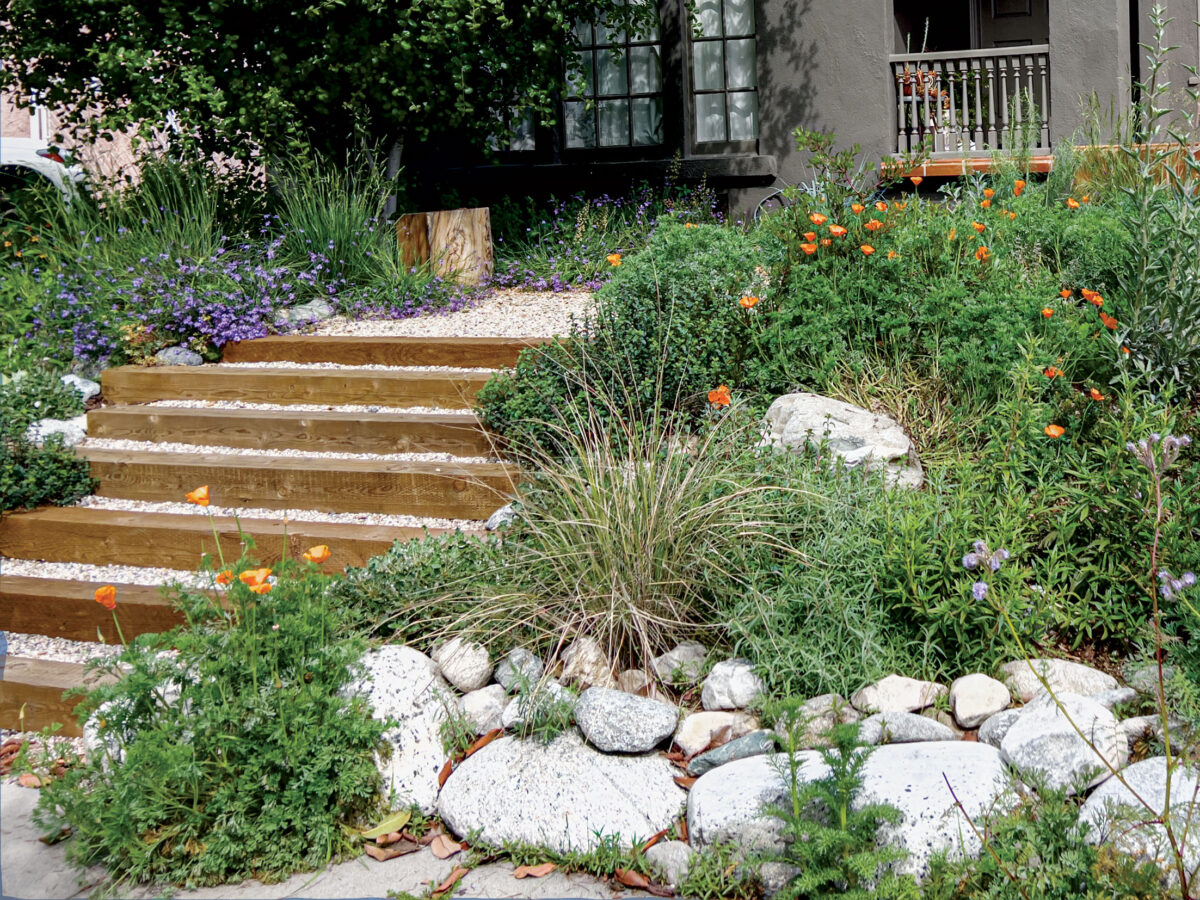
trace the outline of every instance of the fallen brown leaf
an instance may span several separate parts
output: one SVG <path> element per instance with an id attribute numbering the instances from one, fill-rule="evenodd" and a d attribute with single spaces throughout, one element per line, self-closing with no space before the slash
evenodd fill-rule
<path id="1" fill-rule="evenodd" d="M 614 878 L 621 884 L 627 887 L 638 888 L 648 888 L 651 884 L 650 880 L 643 875 L 632 870 L 621 868 L 617 868 L 614 872 Z"/>
<path id="2" fill-rule="evenodd" d="M 686 815 L 680 819 L 678 828 L 679 840 L 685 843 L 689 841 L 687 820 Z"/>
<path id="3" fill-rule="evenodd" d="M 668 829 L 663 829 L 651 836 L 646 842 L 641 845 L 639 852 L 643 853 L 659 842 L 662 838 L 666 836 Z"/>
<path id="4" fill-rule="evenodd" d="M 732 725 L 725 725 L 718 729 L 710 735 L 710 740 L 703 753 L 715 749 L 729 742 L 732 737 Z"/>
<path id="5" fill-rule="evenodd" d="M 963 741 L 972 742 L 978 742 L 978 731 L 967 731 L 963 733 L 962 738 Z"/>
<path id="6" fill-rule="evenodd" d="M 557 868 L 556 864 L 549 862 L 533 866 L 520 866 L 515 869 L 513 874 L 514 878 L 521 879 L 528 877 L 540 878 L 549 874 Z"/>
<path id="7" fill-rule="evenodd" d="M 483 748 L 499 737 L 504 733 L 503 729 L 497 728 L 486 733 L 468 747 L 464 754 L 464 758 L 469 757 Z"/>
<path id="8" fill-rule="evenodd" d="M 36 775 L 31 773 L 25 773 L 19 777 L 18 782 L 21 786 L 31 788 L 40 788 L 44 782 Z"/>
<path id="9" fill-rule="evenodd" d="M 444 834 L 437 834 L 429 845 L 433 855 L 439 859 L 446 859 L 461 851 L 464 846 L 453 840 Z"/>
<path id="10" fill-rule="evenodd" d="M 693 776 L 675 776 L 673 780 L 681 787 L 688 791 L 694 785 L 698 778 Z"/>
<path id="11" fill-rule="evenodd" d="M 367 854 L 378 861 L 383 862 L 401 856 L 413 853 L 420 849 L 419 845 L 409 841 L 401 840 L 387 847 L 382 847 L 372 844 L 365 844 L 364 849 Z"/>
<path id="12" fill-rule="evenodd" d="M 672 762 L 681 762 L 686 760 L 685 754 L 679 751 L 673 751 L 665 753 L 665 757 Z"/>
<path id="13" fill-rule="evenodd" d="M 453 770 L 454 764 L 453 760 L 448 759 L 445 763 L 440 772 L 438 778 L 438 783 L 439 789 L 444 786 L 445 783 Z"/>
<path id="14" fill-rule="evenodd" d="M 381 847 L 389 846 L 398 842 L 403 839 L 403 835 L 399 832 L 391 832 L 385 835 L 382 835 L 376 838 L 376 844 Z"/>
<path id="15" fill-rule="evenodd" d="M 468 869 L 461 866 L 456 866 L 447 878 L 431 892 L 431 897 L 437 897 L 452 889 L 461 878 L 468 873 Z"/>

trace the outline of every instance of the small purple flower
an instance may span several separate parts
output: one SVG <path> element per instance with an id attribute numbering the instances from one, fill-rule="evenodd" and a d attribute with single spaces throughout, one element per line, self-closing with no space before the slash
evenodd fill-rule
<path id="1" fill-rule="evenodd" d="M 988 591 L 988 584 L 982 581 L 978 581 L 973 584 L 972 591 L 972 595 L 976 601 L 982 601 L 986 598 Z"/>

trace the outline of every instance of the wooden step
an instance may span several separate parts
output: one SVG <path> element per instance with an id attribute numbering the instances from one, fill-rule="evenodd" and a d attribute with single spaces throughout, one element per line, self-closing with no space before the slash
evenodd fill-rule
<path id="1" fill-rule="evenodd" d="M 81 699 L 77 696 L 64 701 L 62 694 L 66 691 L 80 686 L 93 687 L 112 680 L 110 676 L 102 676 L 94 672 L 87 675 L 84 664 L 6 656 L 0 659 L 0 728 L 28 731 L 37 731 L 57 723 L 64 727 L 55 734 L 65 737 L 78 737 L 83 733 L 72 712 Z"/>
<path id="2" fill-rule="evenodd" d="M 282 335 L 226 344 L 223 350 L 223 362 L 266 362 L 287 361 L 305 363 L 329 362 L 345 365 L 441 366 L 500 368 L 514 365 L 522 349 L 550 342 L 550 338 L 448 337 L 381 337 Z"/>
<path id="3" fill-rule="evenodd" d="M 13 558 L 42 560 L 50 562 L 146 566 L 195 571 L 204 552 L 215 552 L 214 527 L 220 538 L 220 550 L 226 560 L 236 559 L 242 552 L 237 522 L 231 518 L 151 512 L 132 512 L 76 507 L 45 507 L 37 510 L 0 516 L 0 555 Z M 325 543 L 334 554 L 322 567 L 328 573 L 340 572 L 344 566 L 363 566 L 370 557 L 386 552 L 395 541 L 423 536 L 424 529 L 373 525 L 251 519 L 241 519 L 241 529 L 256 542 L 251 555 L 266 565 L 276 563 L 283 553 L 285 533 L 288 557 L 297 558 L 309 547 Z"/>
<path id="4" fill-rule="evenodd" d="M 132 404 L 163 400 L 216 400 L 280 404 L 307 404 L 326 405 L 355 404 L 400 407 L 471 408 L 475 394 L 491 376 L 487 373 L 457 372 L 416 372 L 407 370 L 268 368 L 214 365 L 210 366 L 122 366 L 102 372 L 103 395 L 108 404 Z"/>
<path id="5" fill-rule="evenodd" d="M 99 480 L 98 496 L 153 501 L 178 501 L 198 485 L 209 485 L 213 504 L 222 507 L 299 508 L 333 512 L 364 512 L 482 520 L 504 504 L 515 489 L 516 470 L 501 463 L 466 464 L 438 462 L 244 455 L 199 452 L 191 453 L 114 450 L 84 447 L 79 450 L 91 465 L 91 474 Z"/>
<path id="6" fill-rule="evenodd" d="M 409 452 L 444 452 L 462 456 L 486 456 L 492 452 L 491 440 L 476 418 L 452 413 L 354 413 L 330 411 L 310 412 L 275 410 L 125 406 L 109 406 L 88 413 L 88 436 L 99 438 L 221 446 L 251 449 L 295 449 L 315 451 L 387 454 Z"/>
<path id="7" fill-rule="evenodd" d="M 121 633 L 127 641 L 143 633 L 165 632 L 185 622 L 184 616 L 175 609 L 158 586 L 113 584 L 117 591 L 117 608 L 111 612 L 96 602 L 94 594 L 100 583 L 62 579 L 0 575 L 0 630 L 28 634 L 38 634 L 78 641 L 96 642 L 102 637 L 104 642 L 114 644 L 121 642 Z M 120 623 L 120 632 L 114 623 L 114 611 Z"/>

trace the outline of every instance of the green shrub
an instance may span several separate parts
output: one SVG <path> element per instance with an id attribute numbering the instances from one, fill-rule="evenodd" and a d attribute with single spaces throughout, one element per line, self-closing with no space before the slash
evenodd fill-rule
<path id="1" fill-rule="evenodd" d="M 88 464 L 63 443 L 61 436 L 51 435 L 40 447 L 27 440 L 25 434 L 29 424 L 43 418 L 70 418 L 83 413 L 83 403 L 76 389 L 62 383 L 59 376 L 50 371 L 33 370 L 8 377 L 0 384 L 0 511 L 34 507 L 49 503 L 66 505 L 90 493 L 95 481 L 90 477 Z"/>
<path id="2" fill-rule="evenodd" d="M 91 691 L 78 709 L 83 717 L 95 714 L 101 751 L 43 789 L 34 821 L 54 834 L 65 824 L 73 829 L 69 857 L 79 865 L 102 865 L 114 883 L 195 886 L 241 881 L 251 876 L 270 883 L 357 853 L 352 826 L 361 826 L 380 810 L 380 780 L 373 758 L 387 724 L 373 720 L 364 698 L 342 696 L 366 643 L 340 636 L 341 615 L 325 596 L 328 582 L 312 565 L 280 564 L 270 593 L 256 595 L 236 576 L 252 567 L 245 556 L 229 567 L 234 576 L 223 607 L 219 592 L 175 588 L 173 600 L 186 612 L 188 626 L 163 635 L 141 635 L 117 659 L 129 668 L 117 682 Z"/>

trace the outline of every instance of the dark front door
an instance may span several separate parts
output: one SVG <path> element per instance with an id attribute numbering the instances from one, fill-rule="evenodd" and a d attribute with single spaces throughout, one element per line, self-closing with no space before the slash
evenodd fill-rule
<path id="1" fill-rule="evenodd" d="M 978 0 L 978 47 L 985 48 L 1017 47 L 1027 45 L 1049 43 L 1049 29 L 1048 0 Z"/>

